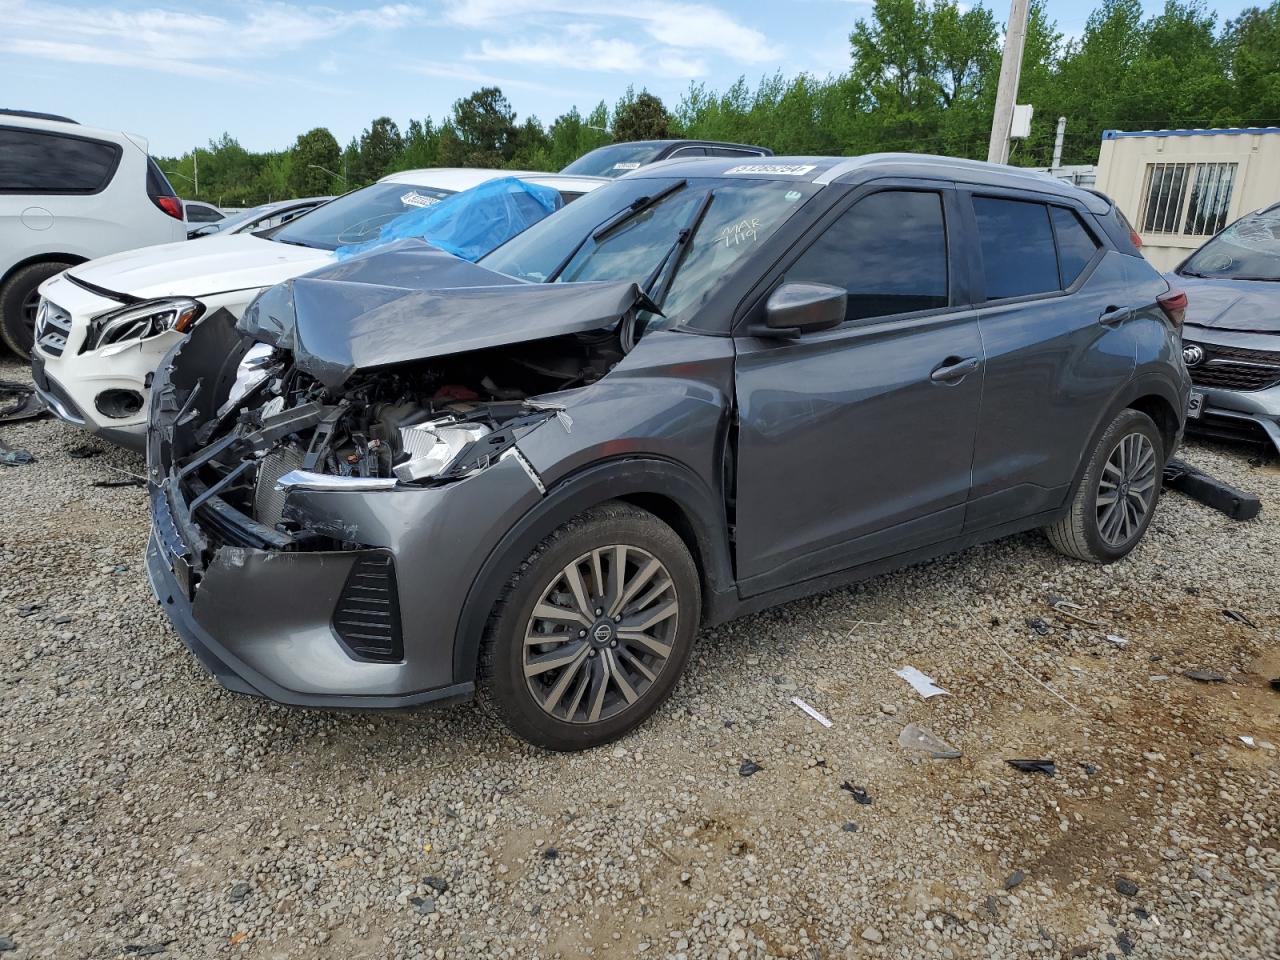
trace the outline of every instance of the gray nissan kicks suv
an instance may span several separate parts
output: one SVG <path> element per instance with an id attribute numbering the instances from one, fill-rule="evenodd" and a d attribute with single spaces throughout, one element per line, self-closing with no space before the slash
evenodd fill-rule
<path id="1" fill-rule="evenodd" d="M 212 314 L 170 355 L 156 376 L 148 455 L 154 525 L 147 560 L 155 593 L 190 648 L 227 688 L 291 704 L 333 707 L 404 707 L 482 694 L 520 737 L 557 750 L 604 744 L 640 724 L 673 689 L 700 627 L 1017 531 L 1044 527 L 1056 548 L 1085 561 L 1121 559 L 1145 533 L 1159 496 L 1163 465 L 1180 440 L 1190 390 L 1178 333 L 1185 301 L 1140 255 L 1108 200 L 1038 175 L 972 162 L 905 154 L 862 157 L 674 160 L 649 166 L 579 200 L 473 264 L 409 240 L 266 290 L 236 325 Z"/>

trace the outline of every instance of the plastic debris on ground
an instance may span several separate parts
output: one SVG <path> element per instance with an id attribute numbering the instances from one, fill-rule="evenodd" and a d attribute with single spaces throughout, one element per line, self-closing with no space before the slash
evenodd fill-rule
<path id="1" fill-rule="evenodd" d="M 1258 745 L 1254 737 L 1247 735 L 1240 735 L 1239 740 L 1246 746 L 1251 749 L 1256 749 Z"/>
<path id="2" fill-rule="evenodd" d="M 15 381 L 0 380 L 0 423 L 34 419 L 48 414 L 48 406 L 31 385 Z M 3 401 L 7 398 L 13 398 L 6 406 Z"/>
<path id="3" fill-rule="evenodd" d="M 804 701 L 797 697 L 792 697 L 790 702 L 800 709 L 823 726 L 830 729 L 834 725 L 830 720 Z"/>
<path id="4" fill-rule="evenodd" d="M 1115 878 L 1115 890 L 1125 896 L 1132 897 L 1137 895 L 1139 889 L 1137 884 L 1129 878 L 1121 876 Z"/>
<path id="5" fill-rule="evenodd" d="M 926 699 L 939 695 L 948 695 L 948 691 L 936 685 L 933 680 L 914 667 L 909 665 L 893 672 L 898 676 L 908 682 L 916 692 Z"/>
<path id="6" fill-rule="evenodd" d="M 1004 888 L 1006 891 L 1014 889 L 1022 883 L 1027 874 L 1021 869 L 1017 869 L 1010 874 L 1006 879 L 1004 883 Z"/>
<path id="7" fill-rule="evenodd" d="M 33 463 L 37 459 L 29 452 L 19 448 L 10 448 L 0 442 L 0 465 L 15 467 Z"/>
<path id="8" fill-rule="evenodd" d="M 1170 458 L 1164 469 L 1164 485 L 1195 499 L 1235 520 L 1244 521 L 1253 519 L 1259 515 L 1263 506 L 1259 497 L 1217 479 L 1177 458 Z"/>
<path id="9" fill-rule="evenodd" d="M 1080 605 L 1062 598 L 1050 595 L 1047 599 L 1048 603 L 1056 612 L 1091 626 L 1098 627 L 1103 626 L 1100 622 L 1087 618 L 1080 614 L 1072 611 L 1079 611 L 1085 609 Z"/>
<path id="10" fill-rule="evenodd" d="M 93 481 L 92 486 L 100 488 L 146 487 L 146 482 L 143 478 L 127 478 Z"/>
<path id="11" fill-rule="evenodd" d="M 1013 759 L 1005 761 L 1011 766 L 1020 771 L 1028 773 L 1042 773 L 1051 778 L 1056 775 L 1056 767 L 1053 760 L 1043 759 Z"/>
<path id="12" fill-rule="evenodd" d="M 68 451 L 68 456 L 73 459 L 88 459 L 100 455 L 103 451 L 99 448 L 86 445 L 73 448 Z"/>
<path id="13" fill-rule="evenodd" d="M 414 240 L 423 241 L 465 260 L 474 262 L 562 207 L 563 199 L 556 189 L 505 177 L 462 191 L 434 204 L 403 213 L 383 226 L 377 239 L 337 248 L 335 255 L 339 261 L 379 250 L 394 242 Z"/>
<path id="14" fill-rule="evenodd" d="M 1026 625 L 1037 633 L 1038 635 L 1045 636 L 1050 633 L 1050 626 L 1043 618 L 1037 617 L 1031 617 L 1026 619 Z"/>
<path id="15" fill-rule="evenodd" d="M 851 794 L 856 802 L 861 805 L 871 805 L 872 799 L 868 793 L 864 788 L 854 785 L 849 781 L 845 781 L 841 786 L 841 789 Z"/>
<path id="16" fill-rule="evenodd" d="M 739 774 L 743 777 L 749 777 L 764 769 L 762 766 L 751 760 L 745 759 L 739 767 Z"/>
<path id="17" fill-rule="evenodd" d="M 962 756 L 961 751 L 933 733 L 928 729 L 913 722 L 906 725 L 901 732 L 898 743 L 904 748 L 923 752 L 936 759 L 956 759 Z"/>
<path id="18" fill-rule="evenodd" d="M 1123 649 L 1128 643 L 1127 639 L 1121 636 L 1114 634 L 1106 634 L 1106 640 L 1114 646 Z"/>
<path id="19" fill-rule="evenodd" d="M 1280 678 L 1275 678 L 1270 681 L 1270 686 L 1272 690 L 1276 692 L 1280 692 Z"/>
<path id="20" fill-rule="evenodd" d="M 1207 683 L 1221 683 L 1227 681 L 1227 677 L 1224 675 L 1215 671 L 1207 670 L 1189 670 L 1184 672 L 1184 676 L 1195 681 Z"/>
<path id="21" fill-rule="evenodd" d="M 1247 626 L 1254 629 L 1258 629 L 1257 624 L 1244 614 L 1238 611 L 1231 609 L 1223 609 L 1223 615 L 1229 619 Z"/>

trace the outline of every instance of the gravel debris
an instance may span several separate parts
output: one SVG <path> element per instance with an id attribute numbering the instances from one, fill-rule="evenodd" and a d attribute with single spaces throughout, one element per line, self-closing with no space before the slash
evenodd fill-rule
<path id="1" fill-rule="evenodd" d="M 1273 960 L 1280 927 L 1280 756 L 1237 739 L 1280 743 L 1273 678 L 1280 677 L 1280 467 L 1249 464 L 1257 451 L 1193 442 L 1181 454 L 1199 468 L 1264 498 L 1260 518 L 1240 524 L 1177 493 L 1167 493 L 1145 541 L 1130 559 L 1105 568 L 1066 561 L 1033 532 L 704 631 L 673 697 L 640 730 L 606 749 L 571 756 L 543 753 L 515 740 L 475 705 L 382 714 L 292 710 L 223 691 L 185 649 L 150 596 L 141 559 L 148 528 L 145 490 L 91 485 L 145 469 L 140 459 L 51 420 L 0 427 L 0 438 L 38 459 L 0 472 L 0 944 L 5 960 L 155 956 L 182 958 L 456 960 L 646 957 L 687 960 L 1117 956 Z M 906 723 L 924 725 L 964 753 L 942 764 L 898 747 Z M 950 696 L 902 701 L 901 663 L 943 679 Z M 1026 776 L 1005 764 L 1006 757 L 1055 757 L 1057 777 Z M 788 703 L 792 695 L 820 705 L 836 726 L 821 729 Z M 875 804 L 854 808 L 843 782 L 873 790 Z M 1199 683 L 1182 674 L 1211 666 L 1229 682 Z M 736 772 L 746 756 L 767 771 L 746 783 Z M 1075 618 L 1045 604 L 1049 595 L 1080 605 Z M 21 365 L 3 360 L 0 377 L 21 378 Z M 1035 616 L 1052 627 L 1044 637 L 1025 626 Z M 1015 870 L 1027 875 L 1015 890 L 1003 886 Z"/>

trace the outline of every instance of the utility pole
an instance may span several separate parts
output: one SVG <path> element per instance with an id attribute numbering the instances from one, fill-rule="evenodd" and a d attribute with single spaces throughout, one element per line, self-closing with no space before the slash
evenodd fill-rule
<path id="1" fill-rule="evenodd" d="M 195 192 L 197 198 L 199 193 L 198 172 L 198 147 L 193 150 L 193 169 L 194 173 L 193 180 Z"/>
<path id="2" fill-rule="evenodd" d="M 1018 89 L 1028 15 L 1028 0 L 1012 0 L 1006 32 L 988 155 L 988 162 L 1004 164 L 1008 161 L 1011 127 Z"/>
<path id="3" fill-rule="evenodd" d="M 1066 125 L 1067 121 L 1066 117 L 1058 117 L 1055 142 L 1052 159 L 1051 169 L 1055 169 L 1061 166 L 1061 161 Z"/>

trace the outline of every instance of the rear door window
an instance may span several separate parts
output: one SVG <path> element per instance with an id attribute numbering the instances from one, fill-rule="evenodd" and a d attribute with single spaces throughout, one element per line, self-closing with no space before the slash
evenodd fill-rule
<path id="1" fill-rule="evenodd" d="M 1092 260 L 1098 249 L 1098 244 L 1075 212 L 1066 208 L 1054 206 L 1050 208 L 1058 252 L 1061 286 L 1064 290 L 1072 285 Z"/>
<path id="2" fill-rule="evenodd" d="M 1047 205 L 1038 202 L 980 197 L 973 197 L 973 207 L 977 222 L 988 301 L 1058 291 L 1061 287 L 1053 233 Z"/>
<path id="3" fill-rule="evenodd" d="M 27 129 L 0 127 L 0 192 L 10 194 L 91 194 L 99 192 L 109 183 L 121 157 L 121 147 L 116 144 L 88 138 Z"/>
<path id="4" fill-rule="evenodd" d="M 785 274 L 788 281 L 814 281 L 844 287 L 848 292 L 846 320 L 860 320 L 945 307 L 948 303 L 948 263 L 945 225 L 941 195 L 931 191 L 890 190 L 874 193 L 859 200 L 826 229 Z"/>

